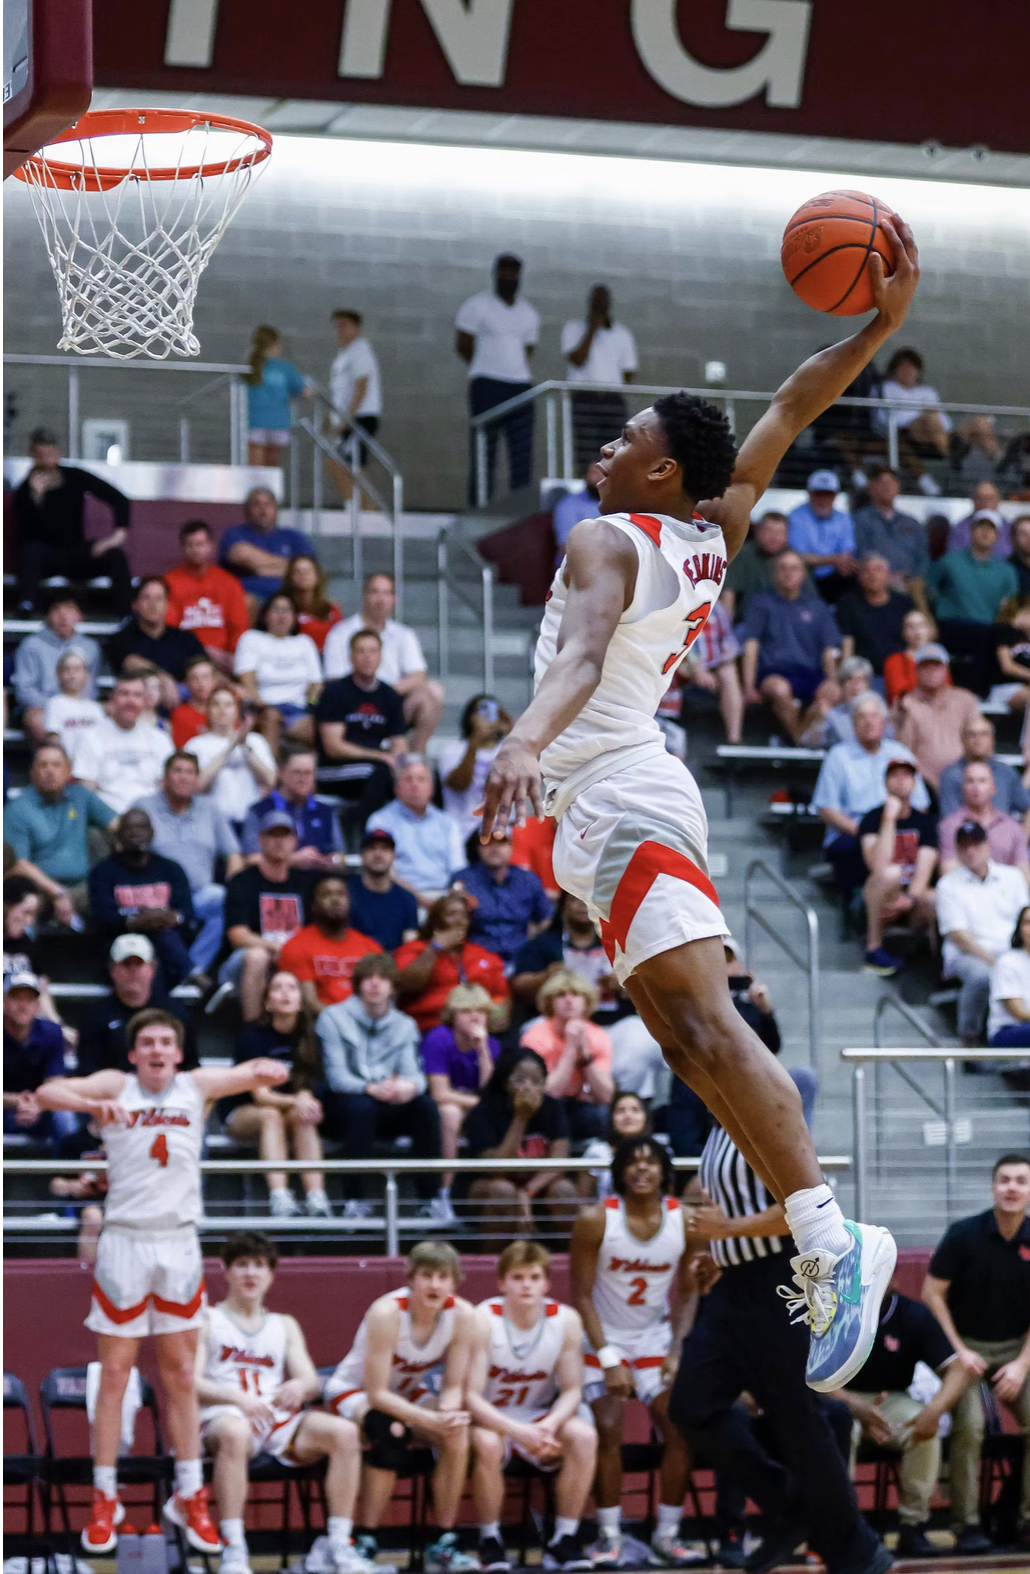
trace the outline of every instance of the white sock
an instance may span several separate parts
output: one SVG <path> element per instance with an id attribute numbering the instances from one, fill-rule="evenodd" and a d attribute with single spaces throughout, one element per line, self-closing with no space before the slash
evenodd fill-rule
<path id="1" fill-rule="evenodd" d="M 351 1518 L 330 1515 L 327 1520 L 327 1534 L 331 1546 L 342 1545 L 349 1545 L 352 1538 L 353 1522 Z"/>
<path id="2" fill-rule="evenodd" d="M 553 1545 L 566 1536 L 575 1536 L 579 1527 L 579 1520 L 560 1516 L 555 1516 L 554 1533 L 550 1544 Z"/>
<path id="3" fill-rule="evenodd" d="M 658 1508 L 657 1531 L 659 1535 L 679 1534 L 682 1510 L 680 1505 L 659 1503 Z"/>
<path id="4" fill-rule="evenodd" d="M 240 1549 L 246 1549 L 246 1544 L 244 1530 L 244 1522 L 242 1518 L 221 1519 L 218 1526 L 223 1541 L 229 1546 Z"/>
<path id="5" fill-rule="evenodd" d="M 117 1468 L 113 1466 L 103 1466 L 95 1465 L 93 1471 L 93 1480 L 94 1488 L 109 1498 L 117 1497 Z"/>
<path id="6" fill-rule="evenodd" d="M 596 1516 L 598 1527 L 616 1532 L 621 1530 L 621 1506 L 617 1505 L 613 1507 L 597 1507 Z"/>
<path id="7" fill-rule="evenodd" d="M 498 1521 L 487 1523 L 479 1525 L 479 1536 L 481 1541 L 485 1541 L 491 1539 L 496 1539 L 500 1540 L 500 1525 Z"/>
<path id="8" fill-rule="evenodd" d="M 199 1458 L 192 1460 L 176 1460 L 174 1475 L 176 1493 L 183 1498 L 191 1498 L 200 1490 L 203 1484 L 202 1464 Z"/>
<path id="9" fill-rule="evenodd" d="M 849 1250 L 853 1242 L 852 1236 L 845 1230 L 842 1212 L 830 1187 L 825 1184 L 797 1191 L 785 1200 L 786 1221 L 797 1245 L 799 1254 L 805 1254 L 817 1249 L 824 1249 L 840 1256 Z"/>

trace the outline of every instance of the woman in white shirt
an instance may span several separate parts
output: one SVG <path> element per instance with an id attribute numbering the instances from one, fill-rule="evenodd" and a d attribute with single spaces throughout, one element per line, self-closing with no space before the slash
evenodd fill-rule
<path id="1" fill-rule="evenodd" d="M 226 684 L 214 688 L 207 705 L 208 730 L 189 740 L 188 750 L 197 760 L 200 767 L 199 789 L 208 793 L 239 835 L 249 809 L 274 788 L 276 776 L 275 761 L 268 743 L 259 732 L 249 730 L 249 718 L 241 722 L 239 701 L 236 692 Z"/>
<path id="2" fill-rule="evenodd" d="M 255 627 L 244 632 L 237 645 L 233 671 L 245 696 L 261 706 L 257 725 L 275 754 L 281 737 L 308 744 L 314 744 L 314 720 L 309 711 L 321 690 L 323 674 L 317 649 L 310 637 L 299 632 L 298 612 L 288 594 L 279 591 L 268 599 L 258 614 Z"/>
<path id="3" fill-rule="evenodd" d="M 511 729 L 514 721 L 493 696 L 478 693 L 467 702 L 460 720 L 461 741 L 446 745 L 441 751 L 438 766 L 442 786 L 444 810 L 457 822 L 463 842 L 480 824 L 473 811 L 482 800 L 486 777 L 503 739 Z"/>
<path id="4" fill-rule="evenodd" d="M 952 423 L 947 413 L 939 408 L 941 401 L 937 390 L 923 382 L 924 364 L 921 355 L 914 348 L 907 347 L 896 350 L 888 364 L 886 377 L 880 389 L 881 397 L 890 402 L 891 409 L 877 409 L 873 422 L 881 431 L 888 432 L 892 420 L 898 431 L 899 458 L 921 491 L 929 495 L 938 495 L 941 489 L 938 483 L 925 472 L 923 461 L 926 457 L 947 459 L 950 452 Z"/>
<path id="5" fill-rule="evenodd" d="M 998 957 L 991 972 L 987 1041 L 991 1048 L 1030 1048 L 1030 905 L 1021 910 L 1013 937 L 1012 948 Z M 1016 1069 L 1009 1063 L 1004 1069 Z"/>
<path id="6" fill-rule="evenodd" d="M 55 666 L 60 692 L 47 701 L 44 713 L 45 732 L 58 736 L 70 759 L 73 754 L 77 741 L 104 719 L 104 712 L 100 704 L 84 695 L 91 682 L 91 672 L 84 655 L 72 647 L 62 655 Z"/>

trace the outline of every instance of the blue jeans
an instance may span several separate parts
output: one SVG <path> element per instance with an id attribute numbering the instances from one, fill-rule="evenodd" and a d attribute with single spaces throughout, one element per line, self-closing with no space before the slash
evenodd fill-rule
<path id="1" fill-rule="evenodd" d="M 63 1139 L 70 1136 L 78 1129 L 79 1117 L 75 1112 L 66 1110 L 46 1111 L 30 1128 L 18 1125 L 15 1109 L 5 1109 L 3 1115 L 3 1128 L 5 1135 L 17 1134 L 27 1136 L 40 1143 L 47 1142 L 56 1154 Z"/>
<path id="2" fill-rule="evenodd" d="M 201 887 L 192 894 L 195 916 L 202 926 L 189 949 L 189 960 L 192 971 L 208 972 L 223 944 L 225 889 L 222 885 L 211 883 Z"/>
<path id="3" fill-rule="evenodd" d="M 989 1047 L 1002 1048 L 1030 1048 L 1030 1023 L 1013 1023 L 996 1031 L 989 1039 Z"/>

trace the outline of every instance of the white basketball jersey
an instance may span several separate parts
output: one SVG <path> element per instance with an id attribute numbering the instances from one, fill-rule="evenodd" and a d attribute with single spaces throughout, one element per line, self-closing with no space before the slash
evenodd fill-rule
<path id="1" fill-rule="evenodd" d="M 685 1247 L 684 1219 L 681 1206 L 675 1197 L 663 1198 L 662 1225 L 649 1241 L 640 1241 L 627 1227 L 623 1199 L 612 1196 L 605 1201 L 605 1231 L 598 1259 L 592 1299 L 607 1336 L 641 1331 L 665 1320 L 669 1314 L 669 1296 Z"/>
<path id="2" fill-rule="evenodd" d="M 455 1315 L 455 1297 L 448 1297 L 428 1338 L 420 1345 L 413 1338 L 409 1302 L 409 1291 L 405 1288 L 392 1293 L 400 1311 L 400 1324 L 391 1370 L 389 1390 L 415 1404 L 438 1386 L 434 1382 L 443 1366 L 448 1348 L 453 1339 Z M 359 1327 L 352 1348 L 339 1364 L 326 1391 L 337 1397 L 364 1389 L 364 1366 L 367 1341 L 367 1312 Z"/>
<path id="3" fill-rule="evenodd" d="M 540 1413 L 549 1409 L 560 1392 L 554 1370 L 565 1340 L 568 1308 L 553 1300 L 545 1301 L 540 1319 L 533 1330 L 518 1329 L 504 1314 L 504 1297 L 496 1296 L 484 1301 L 478 1309 L 489 1313 L 491 1326 L 487 1377 L 483 1397 L 497 1408 Z"/>
<path id="4" fill-rule="evenodd" d="M 209 1309 L 207 1321 L 207 1353 L 204 1378 L 221 1386 L 230 1386 L 269 1401 L 285 1381 L 286 1365 L 287 1325 L 282 1314 L 266 1313 L 261 1329 L 246 1333 L 222 1306 Z"/>
<path id="5" fill-rule="evenodd" d="M 705 623 L 721 591 L 729 557 L 721 529 L 696 516 L 690 523 L 663 515 L 613 514 L 602 517 L 633 540 L 639 560 L 634 598 L 621 617 L 607 650 L 599 685 L 575 720 L 542 752 L 541 765 L 552 808 L 559 789 L 572 775 L 618 749 L 621 763 L 629 763 L 629 750 L 664 747 L 664 739 L 655 717 L 672 676 Z M 545 609 L 535 656 L 535 683 L 538 687 L 557 652 L 557 637 L 568 594 L 562 563 L 555 575 Z M 562 791 L 559 813 L 564 811 L 570 795 Z"/>
<path id="6" fill-rule="evenodd" d="M 108 1162 L 108 1190 L 104 1213 L 104 1224 L 150 1231 L 165 1231 L 196 1223 L 202 1214 L 200 1166 L 204 1129 L 205 1101 L 191 1074 L 178 1072 L 166 1090 L 157 1096 L 143 1091 L 135 1074 L 128 1075 L 118 1101 L 130 1114 L 125 1125 L 106 1124 L 102 1131 Z"/>

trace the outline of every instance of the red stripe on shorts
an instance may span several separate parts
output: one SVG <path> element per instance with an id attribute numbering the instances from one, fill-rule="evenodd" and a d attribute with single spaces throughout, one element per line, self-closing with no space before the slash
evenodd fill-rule
<path id="1" fill-rule="evenodd" d="M 639 909 L 659 874 L 667 874 L 690 883 L 718 907 L 718 897 L 713 884 L 697 865 L 681 853 L 654 841 L 645 841 L 635 851 L 617 887 L 612 903 L 609 919 L 601 922 L 602 943 L 610 961 L 614 962 L 616 944 L 624 948 L 629 929 Z"/>
<path id="2" fill-rule="evenodd" d="M 186 1303 L 177 1303 L 165 1300 L 155 1294 L 152 1297 L 155 1310 L 167 1314 L 187 1319 L 195 1316 L 201 1307 L 205 1292 L 205 1284 L 202 1278 L 200 1284 L 194 1296 Z"/>
<path id="3" fill-rule="evenodd" d="M 118 1308 L 105 1293 L 95 1278 L 92 1285 L 92 1294 L 102 1310 L 109 1319 L 119 1325 L 127 1323 L 145 1311 L 149 1297 L 145 1296 L 139 1303 L 127 1308 Z"/>

